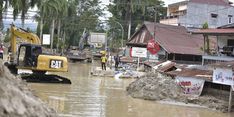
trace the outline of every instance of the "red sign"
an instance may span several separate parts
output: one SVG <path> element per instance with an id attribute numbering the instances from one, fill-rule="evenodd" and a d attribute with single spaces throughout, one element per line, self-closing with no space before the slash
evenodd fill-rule
<path id="1" fill-rule="evenodd" d="M 154 39 L 153 39 L 149 40 L 149 42 L 147 44 L 147 49 L 150 53 L 154 55 L 154 54 L 158 53 L 158 52 L 160 49 L 160 47 L 158 43 L 156 43 Z"/>

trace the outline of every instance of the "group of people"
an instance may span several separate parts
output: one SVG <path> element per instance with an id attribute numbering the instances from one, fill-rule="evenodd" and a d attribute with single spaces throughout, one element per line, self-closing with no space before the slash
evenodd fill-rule
<path id="1" fill-rule="evenodd" d="M 107 57 L 106 54 L 102 54 L 101 58 L 101 62 L 102 70 L 106 70 Z M 120 58 L 118 54 L 115 56 L 114 55 L 115 66 L 115 70 L 119 69 L 118 68 L 118 66 L 120 62 Z"/>

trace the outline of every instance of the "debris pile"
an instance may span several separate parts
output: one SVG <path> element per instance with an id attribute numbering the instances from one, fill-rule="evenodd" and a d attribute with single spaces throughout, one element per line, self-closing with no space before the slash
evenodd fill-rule
<path id="1" fill-rule="evenodd" d="M 152 74 L 148 75 L 145 77 L 138 79 L 130 84 L 127 88 L 127 91 L 132 97 L 145 99 L 150 100 L 160 100 L 168 98 L 174 99 L 180 96 L 180 88 L 178 87 L 177 86 L 175 82 L 168 77 L 165 78 L 161 77 L 156 77 L 159 75 L 151 73 Z"/>
<path id="2" fill-rule="evenodd" d="M 206 94 L 202 94 L 204 95 L 197 97 L 199 96 L 184 95 L 180 87 L 176 84 L 175 80 L 170 77 L 168 77 L 159 73 L 150 73 L 147 76 L 137 79 L 128 86 L 126 90 L 128 94 L 135 98 L 158 101 L 174 102 L 181 102 L 185 104 L 196 104 L 196 105 L 212 109 L 217 110 L 224 112 L 227 112 L 228 108 L 228 103 L 227 101 L 218 99 L 213 96 Z"/>
<path id="3" fill-rule="evenodd" d="M 0 61 L 0 109 L 0 116 L 3 117 L 7 116 L 8 117 L 16 117 L 14 116 L 21 117 L 52 117 L 54 116 L 55 117 L 56 115 L 55 111 L 47 107 L 39 98 L 35 97 L 27 87 L 25 82 L 21 82 L 23 81 L 21 79 L 16 77 L 10 73 L 8 69 L 2 64 L 2 61 Z"/>

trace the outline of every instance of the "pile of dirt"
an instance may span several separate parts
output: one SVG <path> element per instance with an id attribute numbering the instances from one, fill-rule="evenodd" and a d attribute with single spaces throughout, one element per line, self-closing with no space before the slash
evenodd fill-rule
<path id="1" fill-rule="evenodd" d="M 2 61 L 0 61 L 0 109 L 0 117 L 48 117 L 55 117 L 57 113 L 53 110 L 47 107 L 39 98 L 35 97 L 27 87 L 27 84 L 20 79 L 11 74 L 8 69 L 2 63 Z"/>
<path id="2" fill-rule="evenodd" d="M 182 102 L 185 104 L 194 104 L 205 107 L 224 112 L 227 112 L 228 108 L 228 102 L 223 100 L 220 100 L 212 96 L 208 95 L 203 95 L 199 97 L 195 96 L 190 96 L 183 94 L 182 89 L 176 84 L 175 80 L 170 77 L 165 76 L 160 74 L 148 73 L 151 75 L 148 75 L 142 78 L 137 79 L 128 86 L 126 90 L 128 94 L 135 98 L 139 98 L 147 100 L 163 101 L 167 100 L 174 102 Z"/>
<path id="3" fill-rule="evenodd" d="M 161 100 L 169 98 L 172 99 L 178 98 L 180 95 L 180 88 L 178 88 L 175 82 L 168 77 L 164 78 L 160 77 L 156 77 L 159 75 L 155 74 L 150 74 L 152 75 L 147 75 L 146 77 L 140 78 L 133 82 L 127 87 L 127 91 L 132 97 L 145 99 L 150 100 Z"/>

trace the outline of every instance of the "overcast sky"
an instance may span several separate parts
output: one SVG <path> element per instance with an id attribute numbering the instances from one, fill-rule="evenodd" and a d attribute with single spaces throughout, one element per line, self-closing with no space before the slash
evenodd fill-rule
<path id="1" fill-rule="evenodd" d="M 161 0 L 164 1 L 165 5 L 167 6 L 169 4 L 178 2 L 182 1 L 186 1 L 184 0 Z M 230 1 L 234 3 L 234 0 L 228 0 Z"/>
<path id="2" fill-rule="evenodd" d="M 164 1 L 166 7 L 168 4 L 179 2 L 182 1 L 186 1 L 184 0 L 161 0 Z M 104 4 L 108 4 L 110 0 L 101 0 Z M 234 0 L 228 0 L 230 1 L 234 3 Z"/>
<path id="3" fill-rule="evenodd" d="M 4 19 L 5 26 L 8 27 L 13 21 L 17 26 L 17 24 L 20 25 L 21 20 L 19 19 L 16 21 L 11 20 L 13 19 L 9 20 L 8 18 L 8 21 L 5 21 Z M 28 26 L 31 27 L 33 26 L 35 28 L 36 26 L 34 25 L 38 23 L 37 22 L 33 20 L 26 20 L 25 22 L 27 26 L 26 27 Z M 175 2 L 186 1 L 184 0 L 161 0 L 164 1 L 166 7 L 167 6 L 169 5 L 167 4 L 177 3 Z M 111 17 L 111 13 L 109 13 L 106 9 L 104 12 L 106 14 L 105 16 L 100 18 L 101 20 L 105 20 L 109 18 L 107 17 Z M 99 0 L 102 1 L 101 5 L 103 9 L 104 7 L 104 6 L 109 4 L 109 1 L 113 1 L 111 0 Z M 35 13 L 30 13 L 27 15 L 31 16 L 35 15 Z M 228 0 L 230 1 L 234 3 L 234 0 Z"/>

